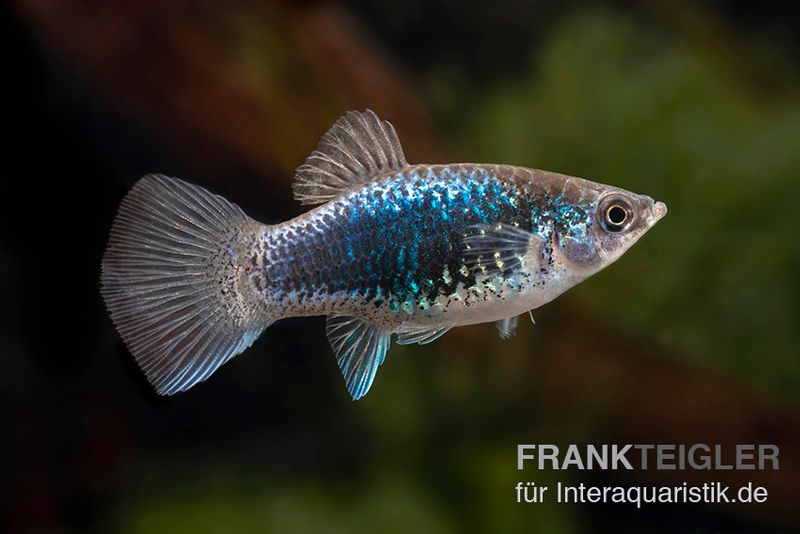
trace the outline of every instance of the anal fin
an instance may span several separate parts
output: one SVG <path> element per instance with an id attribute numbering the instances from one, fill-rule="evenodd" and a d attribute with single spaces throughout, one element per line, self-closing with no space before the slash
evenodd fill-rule
<path id="1" fill-rule="evenodd" d="M 335 354 L 346 383 L 347 388 L 353 399 L 358 400 L 368 392 L 374 380 L 378 368 L 383 362 L 390 343 L 390 333 L 385 329 L 372 323 L 350 316 L 330 316 L 327 320 L 326 331 L 328 339 Z"/>

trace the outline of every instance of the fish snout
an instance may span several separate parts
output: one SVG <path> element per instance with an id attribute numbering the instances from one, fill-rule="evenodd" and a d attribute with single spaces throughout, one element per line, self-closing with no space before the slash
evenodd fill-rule
<path id="1" fill-rule="evenodd" d="M 654 216 L 656 222 L 657 221 L 664 217 L 668 213 L 668 209 L 665 203 L 660 201 L 653 203 L 652 212 Z"/>

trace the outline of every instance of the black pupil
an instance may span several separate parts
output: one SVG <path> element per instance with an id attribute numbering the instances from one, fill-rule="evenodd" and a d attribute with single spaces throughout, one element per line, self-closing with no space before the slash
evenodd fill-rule
<path id="1" fill-rule="evenodd" d="M 612 206 L 608 211 L 608 219 L 610 223 L 616 225 L 620 225 L 625 222 L 627 217 L 627 213 L 625 209 L 619 206 Z"/>

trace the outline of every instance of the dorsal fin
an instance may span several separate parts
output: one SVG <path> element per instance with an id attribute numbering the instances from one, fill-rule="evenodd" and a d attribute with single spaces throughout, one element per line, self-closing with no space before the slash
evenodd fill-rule
<path id="1" fill-rule="evenodd" d="M 408 165 L 394 127 L 387 121 L 383 121 L 372 111 L 368 109 L 363 112 L 350 111 L 336 121 L 329 131 L 323 135 L 316 149 L 296 171 L 293 185 L 294 197 L 303 204 L 319 204 L 332 200 L 353 186 L 371 180 L 377 173 L 400 169 Z"/>

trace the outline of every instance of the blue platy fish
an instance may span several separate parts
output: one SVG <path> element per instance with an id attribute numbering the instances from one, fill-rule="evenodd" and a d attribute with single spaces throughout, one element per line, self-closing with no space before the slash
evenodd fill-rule
<path id="1" fill-rule="evenodd" d="M 457 326 L 496 321 L 501 337 L 512 335 L 519 315 L 539 307 L 619 258 L 668 211 L 664 203 L 617 188 L 561 174 L 507 165 L 482 164 L 408 165 L 393 126 L 370 111 L 345 114 L 322 138 L 317 148 L 296 171 L 293 189 L 298 201 L 319 206 L 282 224 L 264 225 L 248 217 L 239 207 L 200 187 L 160 175 L 145 175 L 122 200 L 102 262 L 101 291 L 114 324 L 145 375 L 160 394 L 169 395 L 185 390 L 206 379 L 221 365 L 250 346 L 270 324 L 285 317 L 326 315 L 327 335 L 353 400 L 366 395 L 395 335 L 399 344 L 427 344 Z"/>

